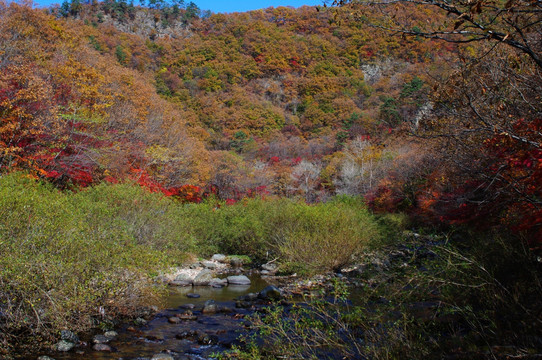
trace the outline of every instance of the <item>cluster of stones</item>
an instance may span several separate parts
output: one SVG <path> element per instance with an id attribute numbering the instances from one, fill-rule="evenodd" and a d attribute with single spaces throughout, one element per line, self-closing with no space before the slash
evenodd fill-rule
<path id="1" fill-rule="evenodd" d="M 246 286 L 251 284 L 250 278 L 242 274 L 243 259 L 239 257 L 216 254 L 210 259 L 191 264 L 188 268 L 178 269 L 174 276 L 163 280 L 172 286 L 202 286 L 221 287 L 233 285 Z M 274 286 L 269 286 L 258 293 L 250 293 L 236 299 L 236 308 L 252 308 L 259 302 L 266 302 L 280 300 L 283 296 L 281 290 Z M 61 335 L 61 340 L 54 346 L 54 350 L 61 352 L 67 352 L 78 346 L 87 346 L 88 344 L 80 341 L 77 335 L 68 330 L 62 330 Z M 103 334 L 95 335 L 92 340 L 92 347 L 95 351 L 110 352 L 114 350 L 109 344 L 118 334 L 112 330 Z M 199 331 L 185 332 L 178 335 L 178 339 L 189 339 L 197 342 L 202 345 L 213 344 L 215 339 L 211 336 Z M 176 324 L 185 321 L 198 321 L 198 316 L 193 313 L 194 307 L 190 308 L 190 303 L 183 312 L 167 319 L 169 323 Z M 233 309 L 216 304 L 213 300 L 207 300 L 200 312 L 206 315 L 220 313 L 233 313 Z M 272 262 L 261 266 L 261 271 L 253 270 L 264 276 L 274 276 L 278 269 L 278 265 Z M 173 359 L 172 354 L 163 353 L 154 355 L 152 360 Z M 143 315 L 134 321 L 135 326 L 144 326 L 147 322 Z M 219 278 L 220 274 L 229 273 L 237 271 L 237 275 L 226 276 Z M 48 356 L 40 356 L 37 360 L 55 360 Z M 188 297 L 200 297 L 196 294 L 187 294 Z M 127 330 L 136 330 L 131 327 Z M 144 314 L 149 316 L 153 314 Z"/>
<path id="2" fill-rule="evenodd" d="M 118 335 L 115 331 L 109 331 L 107 332 L 106 332 L 102 335 L 95 335 L 93 338 L 93 349 L 97 351 L 105 351 L 109 352 L 112 351 L 112 347 L 107 344 L 111 341 Z"/>
<path id="3" fill-rule="evenodd" d="M 75 347 L 79 345 L 86 345 L 86 343 L 80 341 L 79 337 L 71 331 L 67 330 L 61 330 L 61 338 L 59 342 L 54 345 L 54 350 L 61 352 L 67 352 L 71 350 Z M 103 334 L 93 336 L 93 349 L 97 351 L 112 351 L 113 349 L 107 344 L 118 336 L 118 333 L 114 331 L 108 331 Z M 47 356 L 40 356 L 37 360 L 54 360 Z"/>
<path id="4" fill-rule="evenodd" d="M 238 297 L 236 300 L 236 308 L 249 308 L 254 306 L 255 302 L 259 300 L 267 301 L 280 300 L 282 297 L 282 291 L 277 287 L 270 285 L 258 293 L 250 293 L 246 295 Z M 184 321 L 194 321 L 198 320 L 198 316 L 194 314 L 195 305 L 191 304 L 187 304 L 182 307 L 186 308 L 183 312 L 168 318 L 168 322 L 174 324 L 178 324 Z M 209 300 L 204 303 L 203 308 L 200 308 L 202 314 L 208 315 L 212 314 L 221 313 L 231 314 L 235 311 L 229 307 L 217 305 L 214 300 Z M 187 294 L 188 297 L 193 297 L 189 294 Z"/>
<path id="5" fill-rule="evenodd" d="M 229 271 L 233 267 L 239 269 L 243 264 L 242 259 L 237 257 L 230 257 L 220 254 L 215 254 L 209 261 L 203 261 L 193 264 L 187 269 L 180 269 L 173 280 L 169 280 L 168 284 L 172 286 L 209 286 L 218 288 L 230 285 L 250 285 L 250 279 L 244 275 L 227 276 L 226 278 L 219 278 L 217 274 Z"/>
<path id="6" fill-rule="evenodd" d="M 260 274 L 263 276 L 274 276 L 278 270 L 278 264 L 277 264 L 273 262 L 269 262 L 269 263 L 261 265 L 261 269 Z"/>
<path id="7" fill-rule="evenodd" d="M 58 351 L 65 352 L 69 351 L 77 345 L 79 344 L 79 339 L 77 335 L 72 332 L 68 330 L 62 330 L 61 333 L 61 340 L 55 345 L 55 349 Z"/>

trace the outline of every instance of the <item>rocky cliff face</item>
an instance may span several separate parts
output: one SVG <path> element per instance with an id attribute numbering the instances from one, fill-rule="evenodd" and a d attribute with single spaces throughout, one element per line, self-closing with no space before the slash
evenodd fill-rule
<path id="1" fill-rule="evenodd" d="M 185 37 L 190 37 L 192 33 L 189 28 L 190 25 L 180 19 L 167 19 L 159 12 L 148 9 L 137 9 L 128 17 L 120 18 L 107 14 L 100 16 L 100 22 L 113 26 L 117 29 L 122 32 L 138 35 L 153 40 L 163 37 L 170 37 L 174 38 Z"/>

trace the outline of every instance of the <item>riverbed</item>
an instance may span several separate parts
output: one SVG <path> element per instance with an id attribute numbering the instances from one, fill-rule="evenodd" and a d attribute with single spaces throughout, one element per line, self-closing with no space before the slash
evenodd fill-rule
<path id="1" fill-rule="evenodd" d="M 208 359 L 213 354 L 227 350 L 238 341 L 239 336 L 249 331 L 245 326 L 245 317 L 257 311 L 259 307 L 255 303 L 245 307 L 240 307 L 236 300 L 248 294 L 256 294 L 269 285 L 269 281 L 257 275 L 252 275 L 250 285 L 232 285 L 219 288 L 215 288 L 208 286 L 170 287 L 168 293 L 163 300 L 165 307 L 144 325 L 138 327 L 131 324 L 126 324 L 117 330 L 119 334 L 107 344 L 113 351 L 96 351 L 92 349 L 92 338 L 86 340 L 89 345 L 77 347 L 68 352 L 52 352 L 39 355 L 47 355 L 56 360 L 73 360 L 90 359 L 94 360 L 119 359 L 150 359 L 160 353 L 172 355 L 176 359 Z M 213 300 L 217 308 L 217 313 L 202 313 L 205 303 Z M 184 320 L 180 317 L 190 317 L 194 320 Z M 197 298 L 187 296 L 196 293 Z M 260 302 L 259 306 L 263 306 L 266 302 Z M 179 323 L 172 323 L 173 319 Z"/>

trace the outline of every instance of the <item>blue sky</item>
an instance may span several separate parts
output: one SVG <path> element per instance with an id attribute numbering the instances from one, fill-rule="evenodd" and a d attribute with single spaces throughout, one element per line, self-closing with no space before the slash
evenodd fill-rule
<path id="1" fill-rule="evenodd" d="M 196 3 L 201 9 L 210 10 L 216 13 L 221 12 L 240 12 L 271 7 L 288 6 L 299 7 L 305 5 L 322 5 L 323 1 L 321 0 L 253 0 L 235 1 L 201 0 L 195 0 L 194 3 Z"/>
<path id="2" fill-rule="evenodd" d="M 192 0 L 199 7 L 204 10 L 210 10 L 215 13 L 224 12 L 240 12 L 271 7 L 288 6 L 299 7 L 305 5 L 322 5 L 324 0 L 249 0 L 235 1 L 213 0 Z M 61 3 L 65 0 L 34 0 L 38 6 L 48 6 L 54 3 Z M 190 0 L 185 0 L 187 4 Z M 137 3 L 137 0 L 133 2 Z"/>

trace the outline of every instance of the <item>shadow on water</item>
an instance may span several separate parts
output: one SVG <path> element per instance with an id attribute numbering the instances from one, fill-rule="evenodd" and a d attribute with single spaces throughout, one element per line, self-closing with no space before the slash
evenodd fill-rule
<path id="1" fill-rule="evenodd" d="M 95 351 L 89 346 L 76 348 L 67 353 L 54 352 L 47 355 L 57 360 L 92 359 L 90 360 L 132 359 L 151 358 L 156 354 L 167 351 L 176 359 L 207 359 L 214 353 L 223 351 L 231 347 L 239 336 L 246 331 L 243 325 L 245 316 L 251 314 L 253 310 L 235 308 L 235 298 L 250 293 L 257 293 L 270 284 L 258 276 L 251 276 L 251 286 L 229 286 L 221 288 L 203 287 L 172 287 L 164 300 L 166 308 L 160 312 L 144 326 L 130 329 L 130 325 L 126 325 L 118 331 L 119 335 L 108 344 L 113 348 L 113 352 L 105 352 Z M 215 314 L 202 314 L 203 305 L 208 300 L 214 300 L 221 310 Z M 183 313 L 190 309 L 198 320 L 183 320 L 178 323 L 170 323 L 170 318 Z M 200 298 L 187 298 L 188 293 L 199 294 Z"/>

